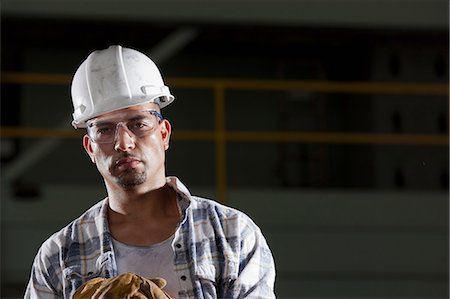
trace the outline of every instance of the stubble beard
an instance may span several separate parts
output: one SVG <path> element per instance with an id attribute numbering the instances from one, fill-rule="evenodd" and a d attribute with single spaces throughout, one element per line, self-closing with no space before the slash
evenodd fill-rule
<path id="1" fill-rule="evenodd" d="M 139 172 L 135 169 L 128 169 L 126 170 L 116 177 L 116 183 L 122 187 L 126 189 L 131 189 L 144 183 L 145 182 L 147 177 L 145 172 Z"/>

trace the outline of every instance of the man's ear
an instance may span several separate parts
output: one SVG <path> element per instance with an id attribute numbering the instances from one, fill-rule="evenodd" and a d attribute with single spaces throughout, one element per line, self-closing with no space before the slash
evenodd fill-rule
<path id="1" fill-rule="evenodd" d="M 95 158 L 93 154 L 93 150 L 91 141 L 88 135 L 86 133 L 83 138 L 83 146 L 85 150 L 88 154 L 91 159 L 92 162 L 95 163 Z"/>
<path id="2" fill-rule="evenodd" d="M 168 150 L 169 146 L 170 139 L 171 133 L 171 125 L 169 121 L 165 119 L 163 119 L 160 126 L 161 128 L 161 134 L 163 142 L 164 148 L 166 150 Z"/>

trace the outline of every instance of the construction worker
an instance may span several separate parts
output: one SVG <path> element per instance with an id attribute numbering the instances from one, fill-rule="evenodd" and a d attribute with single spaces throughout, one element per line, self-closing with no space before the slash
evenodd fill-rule
<path id="1" fill-rule="evenodd" d="M 165 84 L 157 67 L 147 56 L 136 50 L 119 46 L 112 46 L 107 49 L 95 51 L 80 65 L 73 78 L 71 90 L 74 109 L 72 125 L 76 128 L 86 128 L 86 133 L 83 138 L 84 149 L 104 179 L 107 196 L 75 220 L 44 242 L 36 255 L 24 298 L 71 298 L 80 286 L 92 279 L 100 277 L 111 278 L 129 272 L 149 278 L 160 277 L 167 282 L 163 290 L 173 298 L 274 298 L 275 269 L 272 254 L 260 230 L 250 218 L 241 212 L 213 201 L 192 195 L 177 177 L 165 177 L 165 152 L 169 147 L 171 124 L 161 115 L 161 110 L 175 99 Z"/>

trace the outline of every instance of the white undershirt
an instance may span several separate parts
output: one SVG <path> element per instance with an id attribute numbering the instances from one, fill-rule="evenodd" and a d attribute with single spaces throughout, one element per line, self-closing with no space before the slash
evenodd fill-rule
<path id="1" fill-rule="evenodd" d="M 113 239 L 114 251 L 118 269 L 118 274 L 129 272 L 132 272 L 147 278 L 161 277 L 167 281 L 167 285 L 163 289 L 173 297 L 178 298 L 178 290 L 180 289 L 179 282 L 174 269 L 174 254 L 171 246 L 174 236 L 172 235 L 171 237 L 159 243 L 148 246 L 134 246 L 125 244 Z"/>

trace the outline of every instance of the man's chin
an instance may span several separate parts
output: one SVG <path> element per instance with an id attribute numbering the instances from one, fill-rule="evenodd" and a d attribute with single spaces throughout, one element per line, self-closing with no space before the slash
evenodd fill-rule
<path id="1" fill-rule="evenodd" d="M 130 173 L 126 173 L 119 176 L 118 176 L 116 180 L 117 184 L 123 187 L 128 189 L 136 187 L 143 184 L 145 182 L 146 178 L 145 174 L 141 173 L 142 174 Z"/>

